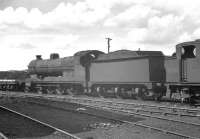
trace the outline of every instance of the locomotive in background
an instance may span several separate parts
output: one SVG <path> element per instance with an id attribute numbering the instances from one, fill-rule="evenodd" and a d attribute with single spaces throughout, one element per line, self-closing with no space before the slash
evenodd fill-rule
<path id="1" fill-rule="evenodd" d="M 29 78 L 28 72 L 26 71 L 0 71 L 0 90 L 5 91 L 24 91 L 25 85 L 25 79 Z"/>
<path id="2" fill-rule="evenodd" d="M 30 77 L 25 79 L 25 91 L 31 91 L 40 93 L 57 94 L 69 94 L 73 95 L 78 94 L 85 94 L 95 96 L 113 97 L 132 98 L 139 98 L 146 99 L 151 98 L 156 99 L 160 99 L 164 96 L 172 97 L 174 94 L 178 94 L 183 98 L 198 98 L 200 91 L 200 40 L 181 43 L 176 46 L 176 53 L 172 56 L 164 56 L 162 52 L 158 51 L 140 51 L 120 50 L 106 54 L 100 51 L 95 50 L 83 51 L 78 52 L 70 57 L 59 58 L 59 55 L 55 53 L 50 55 L 50 59 L 43 60 L 39 54 L 35 60 L 31 61 L 28 67 L 28 72 Z"/>

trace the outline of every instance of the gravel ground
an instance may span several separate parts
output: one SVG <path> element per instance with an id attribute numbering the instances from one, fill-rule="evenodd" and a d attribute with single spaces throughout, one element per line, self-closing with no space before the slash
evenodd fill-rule
<path id="1" fill-rule="evenodd" d="M 16 138 L 19 139 L 73 139 L 68 136 L 60 132 L 57 131 L 47 136 L 38 137 L 34 137 L 28 138 L 27 137 L 23 138 Z"/>
<path id="2" fill-rule="evenodd" d="M 73 133 L 84 139 L 177 139 L 181 138 L 174 135 L 170 135 L 165 133 L 162 133 L 158 131 L 147 129 L 140 127 L 128 124 L 109 124 L 105 122 L 102 122 L 102 126 L 100 123 L 99 125 L 94 122 L 93 124 L 90 124 L 90 130 L 84 130 L 77 132 L 79 133 L 75 132 Z M 137 117 L 134 118 L 136 118 L 135 120 L 132 116 L 132 121 L 130 116 L 124 116 L 124 119 L 135 122 L 139 121 L 143 123 L 152 124 L 154 124 L 159 127 L 159 125 L 161 126 L 165 126 L 173 129 L 173 125 L 176 126 L 176 125 L 168 123 L 169 124 L 162 124 L 164 123 L 158 121 L 154 121 L 151 119 L 145 119 Z M 77 110 L 79 108 L 81 109 L 85 107 L 83 107 L 79 105 L 70 106 L 70 104 L 68 103 L 64 103 L 66 104 L 59 102 L 52 102 L 52 101 L 49 103 L 57 107 L 61 107 L 66 108 L 66 106 L 68 106 L 67 108 L 72 108 Z M 27 106 L 23 104 L 19 107 L 23 107 L 23 110 L 26 109 L 25 113 L 27 113 L 31 115 L 32 115 L 37 112 L 33 112 L 33 109 L 30 108 L 33 106 Z M 46 110 L 39 111 L 39 114 L 45 115 L 46 112 L 46 118 L 45 120 L 49 119 L 49 115 L 47 114 L 49 110 L 50 109 Z M 104 115 L 109 116 L 109 114 L 108 114 L 104 112 L 95 110 L 95 112 L 99 113 L 100 115 Z M 14 105 L 11 105 L 11 107 L 16 107 L 19 102 L 14 100 Z M 111 113 L 110 116 L 113 117 L 113 116 L 117 116 L 119 115 L 115 113 Z M 7 102 L 5 103 L 13 102 L 13 99 L 12 102 L 10 99 L 5 101 Z M 198 134 L 198 131 L 194 130 L 194 135 Z M 53 134 L 49 136 L 49 138 L 54 136 Z M 60 119 L 60 117 L 53 116 L 56 118 Z M 188 129 L 188 133 L 191 130 L 193 129 Z M 113 99 L 113 101 L 117 101 L 117 99 Z M 128 101 L 132 102 L 130 100 L 126 100 L 124 101 Z M 147 102 L 151 105 L 153 103 Z M 22 108 L 18 108 L 18 110 L 21 110 Z M 187 130 L 187 126 L 186 128 L 183 130 Z M 55 110 L 53 114 L 51 115 L 55 114 Z M 98 99 L 103 99 L 101 98 L 100 98 Z M 136 103 L 136 101 L 133 102 Z M 117 117 L 120 118 L 120 117 L 121 116 Z"/>
<path id="3" fill-rule="evenodd" d="M 150 125 L 155 127 L 167 130 L 180 133 L 194 137 L 199 138 L 200 138 L 200 126 L 193 126 L 185 124 L 178 123 L 169 121 L 165 121 L 157 119 L 151 118 L 147 119 L 149 120 L 140 121 L 140 123 L 142 123 L 146 125 Z"/>
<path id="4" fill-rule="evenodd" d="M 27 137 L 25 138 L 32 137 L 37 137 L 46 136 L 51 134 L 56 131 L 55 130 L 51 128 L 44 126 L 35 122 L 23 117 L 10 112 L 6 110 L 0 109 L 0 131 L 6 136 L 10 138 L 22 138 Z"/>
<path id="5" fill-rule="evenodd" d="M 88 131 L 92 129 L 94 124 L 98 124 L 98 125 L 102 123 L 109 124 L 109 125 L 118 124 L 108 119 L 106 119 L 100 118 L 87 115 L 79 114 L 71 112 L 61 111 L 61 110 L 44 107 L 36 105 L 32 105 L 23 103 L 15 103 L 15 106 L 9 104 L 3 105 L 9 108 L 22 113 L 30 116 L 41 121 L 49 124 L 66 131 L 73 134 L 85 131 Z"/>
<path id="6" fill-rule="evenodd" d="M 176 136 L 172 135 L 164 134 L 157 131 L 153 130 L 146 129 L 141 127 L 137 127 L 129 124 L 125 124 L 118 127 L 116 127 L 105 129 L 98 129 L 88 132 L 81 133 L 77 134 L 75 134 L 83 139 L 182 139 L 180 136 L 180 138 Z"/>
<path id="7" fill-rule="evenodd" d="M 46 105 L 64 109 L 76 111 L 85 112 L 92 114 L 113 119 L 117 119 L 125 121 L 135 122 L 140 121 L 145 119 L 140 117 L 127 115 L 126 114 L 113 112 L 109 110 L 110 111 L 96 109 L 88 107 L 85 107 L 84 105 L 72 103 L 60 101 L 56 101 L 41 99 L 30 98 L 26 98 L 26 101 L 31 102 L 38 102 L 36 103 L 41 102 L 39 103 L 44 104 Z"/>
<path id="8" fill-rule="evenodd" d="M 95 113 L 95 115 L 99 115 L 101 117 L 95 117 L 91 115 L 87 115 L 80 113 L 78 114 L 73 111 L 63 111 L 63 109 L 60 109 L 49 107 L 44 106 L 31 103 L 27 103 L 25 102 L 21 99 L 12 98 L 10 99 L 3 99 L 0 101 L 1 105 L 5 106 L 14 110 L 30 116 L 43 122 L 48 123 L 56 127 L 66 131 L 73 134 L 82 132 L 86 132 L 97 129 L 104 128 L 110 128 L 117 127 L 121 125 L 121 122 L 117 122 L 109 119 L 102 118 L 102 116 L 105 116 L 109 118 L 115 118 L 123 120 L 131 120 L 134 122 L 141 120 L 143 120 L 143 118 L 133 117 L 132 115 L 132 117 L 125 115 L 121 115 L 116 113 L 103 111 L 94 109 L 85 108 L 80 105 L 68 103 L 63 103 L 54 101 L 54 102 L 50 101 L 36 100 L 37 101 L 45 103 L 49 103 L 53 106 L 66 108 L 69 110 L 75 110 L 79 109 L 80 110 L 87 111 L 87 113 Z"/>

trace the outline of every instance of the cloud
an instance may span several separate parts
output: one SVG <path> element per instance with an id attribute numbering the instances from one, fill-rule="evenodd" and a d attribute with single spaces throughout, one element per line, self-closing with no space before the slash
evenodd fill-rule
<path id="1" fill-rule="evenodd" d="M 142 50 L 162 50 L 169 54 L 173 52 L 176 44 L 183 41 L 188 41 L 199 38 L 200 34 L 200 13 L 198 12 L 200 4 L 199 0 L 175 0 L 104 0 L 84 0 L 72 1 L 54 0 L 52 5 L 47 4 L 47 8 L 43 9 L 42 7 L 46 7 L 42 1 L 37 7 L 38 2 L 33 2 L 33 6 L 29 3 L 22 0 L 14 1 L 14 7 L 12 4 L 4 9 L 0 10 L 0 43 L 5 53 L 17 57 L 18 54 L 15 52 L 21 53 L 19 61 L 23 61 L 22 53 L 26 53 L 25 55 L 31 60 L 35 54 L 41 54 L 49 57 L 49 53 L 56 52 L 63 54 L 63 56 L 71 55 L 79 50 L 94 49 L 105 51 L 107 51 L 107 43 L 104 37 L 111 37 L 111 51 L 122 49 L 126 49 L 137 50 L 139 47 Z M 4 59 L 2 57 L 7 55 L 3 54 L 0 55 L 0 59 Z M 18 3 L 22 1 L 22 5 Z M 47 2 L 50 0 L 44 0 Z"/>
<path id="2" fill-rule="evenodd" d="M 49 58 L 50 53 L 56 52 L 60 54 L 63 57 L 68 55 L 72 55 L 72 51 L 68 51 L 68 49 L 73 49 L 73 42 L 78 41 L 76 40 L 80 37 L 78 35 L 68 34 L 57 35 L 47 34 L 21 34 L 15 35 L 17 34 L 13 35 L 8 35 L 1 37 L 0 38 L 2 52 L 1 50 L 0 55 L 0 62 L 2 63 L 0 67 L 0 70 L 22 69 L 26 69 L 29 62 L 34 59 L 36 54 L 37 55 L 39 54 L 43 55 L 43 58 Z"/>
<path id="3" fill-rule="evenodd" d="M 145 27 L 137 28 L 139 27 L 134 27 L 130 29 L 129 30 L 127 34 L 124 38 L 125 38 L 127 42 L 137 43 L 144 44 L 151 44 L 155 45 L 166 44 L 170 44 L 176 41 L 182 33 L 183 32 L 181 23 L 183 19 L 172 15 L 167 15 L 162 17 L 156 16 L 152 17 L 148 19 L 147 24 Z"/>
<path id="4" fill-rule="evenodd" d="M 27 50 L 31 50 L 35 48 L 37 48 L 37 47 L 31 44 L 27 43 L 23 43 L 18 46 L 15 47 L 20 48 Z"/>
<path id="5" fill-rule="evenodd" d="M 149 18 L 148 24 L 148 28 L 147 26 L 148 32 L 148 33 L 146 37 L 143 41 L 149 43 L 170 43 L 176 41 L 178 36 L 183 32 L 182 27 L 182 23 L 181 25 L 182 19 L 181 17 L 177 17 L 173 15 L 165 15 L 167 16 L 159 17 L 154 17 L 150 19 Z"/>
<path id="6" fill-rule="evenodd" d="M 56 8 L 51 11 L 47 13 L 45 13 L 41 12 L 38 8 L 34 8 L 29 11 L 26 8 L 20 7 L 15 10 L 11 7 L 9 7 L 1 11 L 0 12 L 0 25 L 5 24 L 22 24 L 27 27 L 30 28 L 36 29 L 40 28 L 44 28 L 48 26 L 52 27 L 57 25 L 68 24 L 75 26 L 75 25 L 82 26 L 88 26 L 92 25 L 98 21 L 103 19 L 104 18 L 109 14 L 110 10 L 110 9 L 105 7 L 99 6 L 95 6 L 91 4 L 89 4 L 85 2 L 78 2 L 74 4 L 69 3 L 65 4 L 66 3 L 62 2 Z"/>
<path id="7" fill-rule="evenodd" d="M 145 28 L 133 28 L 132 30 L 128 32 L 127 37 L 128 41 L 135 42 L 140 42 L 144 41 L 144 40 L 148 35 L 148 30 Z"/>
<path id="8" fill-rule="evenodd" d="M 2 46 L 11 48 L 26 49 L 44 49 L 52 50 L 60 48 L 64 48 L 64 46 L 68 45 L 78 40 L 79 36 L 78 35 L 68 34 L 57 35 L 47 34 L 26 34 L 17 34 L 13 35 L 7 35 L 3 37 L 0 38 L 0 43 L 1 41 Z"/>
<path id="9" fill-rule="evenodd" d="M 104 24 L 106 26 L 117 26 L 121 25 L 125 26 L 131 26 L 135 25 L 136 27 L 138 26 L 145 25 L 149 18 L 151 17 L 159 14 L 159 11 L 156 10 L 151 8 L 152 7 L 141 5 L 133 5 L 128 9 L 121 13 L 117 15 L 112 18 L 107 19 Z"/>
<path id="10" fill-rule="evenodd" d="M 107 27 L 111 27 L 117 30 L 123 31 L 121 30 L 127 31 L 127 34 L 124 35 L 125 39 L 130 41 L 127 42 L 134 42 L 146 44 L 155 44 L 153 45 L 166 44 L 177 43 L 177 42 L 195 38 L 198 38 L 200 35 L 197 30 L 200 24 L 200 15 L 198 11 L 200 4 L 200 2 L 196 0 L 192 2 L 188 0 L 179 0 L 175 1 L 171 0 L 145 0 L 140 2 L 132 1 L 131 6 L 127 9 L 123 11 L 116 15 L 108 17 L 103 24 Z"/>

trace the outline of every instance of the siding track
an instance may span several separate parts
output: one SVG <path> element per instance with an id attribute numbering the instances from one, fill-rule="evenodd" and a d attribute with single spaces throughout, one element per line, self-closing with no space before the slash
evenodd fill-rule
<path id="1" fill-rule="evenodd" d="M 10 109 L 3 106 L 0 106 L 0 109 L 6 110 L 17 115 L 19 115 L 28 119 L 35 122 L 50 128 L 54 129 L 54 130 L 59 132 L 63 134 L 67 137 L 69 137 L 69 139 L 80 139 L 80 138 L 69 133 L 65 131 L 55 127 L 46 123 L 40 121 L 31 117 L 15 111 Z M 2 134 L 2 138 L 5 139 L 7 139 L 7 137 Z"/>

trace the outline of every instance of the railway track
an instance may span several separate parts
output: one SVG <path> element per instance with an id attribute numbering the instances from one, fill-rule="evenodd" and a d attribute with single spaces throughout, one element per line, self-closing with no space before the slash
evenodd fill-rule
<path id="1" fill-rule="evenodd" d="M 4 134 L 0 132 L 0 139 L 8 139 Z"/>
<path id="2" fill-rule="evenodd" d="M 129 108 L 121 106 L 118 105 L 125 105 L 123 106 L 132 105 L 142 106 L 144 108 L 145 106 L 149 107 L 160 108 L 164 108 L 172 110 L 175 109 L 187 111 L 190 111 L 190 110 L 191 109 L 182 108 L 172 107 L 160 106 L 156 106 L 152 105 L 152 106 L 141 104 L 142 105 L 138 104 L 130 103 L 130 104 L 119 102 L 120 103 L 116 103 L 109 101 L 104 101 L 88 99 L 78 99 L 76 98 L 71 100 L 74 100 L 70 102 L 77 103 L 90 107 L 100 109 L 105 109 L 119 112 L 124 113 L 126 113 L 130 115 L 136 115 L 150 118 L 157 119 L 167 122 L 171 122 L 173 124 L 178 124 L 177 128 L 181 128 L 185 126 L 189 127 L 196 130 L 197 132 L 200 128 L 200 124 L 196 123 L 188 122 L 180 120 L 176 120 L 171 118 L 166 118 L 149 114 L 144 114 L 140 113 L 140 110 L 138 111 L 136 112 L 132 111 L 136 109 L 132 108 Z M 176 135 L 180 137 L 192 139 L 196 139 L 200 138 L 200 135 L 197 137 L 190 134 L 185 134 L 187 133 L 180 132 L 182 130 L 178 129 L 180 131 L 178 132 L 176 132 L 171 130 L 153 126 L 149 125 L 145 123 L 140 122 L 134 123 L 127 121 L 122 121 L 124 122 L 135 125 L 135 126 L 139 126 L 150 129 L 156 130 L 167 134 L 171 134 Z M 197 115 L 191 115 L 183 114 L 182 115 L 178 114 L 168 113 L 170 112 L 166 113 L 172 115 L 195 117 L 200 117 Z M 152 112 L 149 110 L 144 110 L 147 111 L 153 113 L 158 113 L 154 111 Z M 198 109 L 192 109 L 191 111 L 199 111 Z M 160 113 L 164 113 L 164 116 L 166 112 L 158 112 Z M 141 110 L 141 111 L 145 111 L 143 110 Z"/>
<path id="3" fill-rule="evenodd" d="M 112 116 L 105 116 L 108 115 L 112 115 L 112 113 L 108 114 L 105 115 L 105 112 L 100 113 L 95 110 L 95 112 L 90 110 L 89 109 L 85 110 L 79 105 L 75 104 L 69 105 L 68 104 L 63 107 L 57 107 L 57 105 L 51 105 L 52 103 L 44 103 L 47 101 L 42 101 L 37 98 L 35 102 L 31 101 L 27 98 L 15 98 L 11 97 L 9 101 L 6 97 L 6 101 L 9 103 L 4 103 L 5 101 L 2 102 L 2 105 L 6 107 L 24 114 L 29 115 L 30 115 L 35 118 L 50 124 L 63 130 L 73 134 L 77 134 L 83 132 L 87 132 L 91 130 L 99 129 L 104 128 L 117 127 L 122 124 L 121 120 L 117 118 L 113 118 Z M 80 138 L 82 136 L 76 135 Z M 57 102 L 53 102 L 53 103 L 54 104 Z M 82 124 L 78 123 L 82 122 Z M 70 121 L 72 122 L 67 122 Z M 73 129 L 76 128 L 75 130 Z"/>
<path id="4" fill-rule="evenodd" d="M 163 120 L 166 122 L 172 122 L 172 124 L 176 123 L 177 124 L 178 122 L 178 126 L 176 126 L 176 130 L 178 130 L 179 131 L 174 131 L 169 129 L 161 128 L 154 125 L 146 124 L 148 123 L 136 122 L 136 123 L 124 120 L 115 119 L 113 120 L 118 120 L 121 122 L 141 127 L 146 128 L 153 130 L 159 131 L 165 134 L 168 134 L 175 135 L 182 138 L 194 139 L 198 139 L 200 136 L 200 135 L 196 136 L 194 136 L 191 134 L 189 134 L 181 132 L 180 128 L 186 125 L 190 127 L 191 128 L 198 130 L 200 129 L 200 124 L 185 122 L 180 120 L 176 120 L 167 118 L 160 117 L 158 116 L 154 116 L 146 114 L 142 114 L 137 112 L 132 112 L 129 107 L 128 110 L 125 108 L 121 106 L 117 106 L 120 104 L 121 105 L 121 102 L 117 105 L 113 105 L 113 102 L 107 101 L 103 101 L 88 99 L 70 98 L 65 98 L 65 100 L 83 105 L 87 107 L 98 109 L 103 109 L 110 110 L 123 113 L 126 113 L 130 115 L 135 115 L 140 116 L 157 119 L 162 120 Z M 48 99 L 52 99 L 52 97 L 47 97 Z M 37 97 L 41 98 L 38 96 L 37 96 Z M 144 105 L 143 106 L 144 108 Z"/>
<path id="5" fill-rule="evenodd" d="M 159 127 L 156 125 L 150 124 L 143 122 L 136 122 L 136 123 L 128 121 L 123 120 L 123 122 L 129 124 L 158 131 L 163 133 L 166 134 L 176 135 L 178 137 L 192 139 L 196 139 L 200 138 L 200 134 L 197 133 L 200 129 L 200 124 L 196 123 L 188 122 L 181 120 L 174 120 L 176 119 L 166 117 L 166 115 L 172 115 L 180 118 L 181 117 L 193 117 L 197 118 L 200 116 L 196 114 L 199 112 L 199 109 L 180 108 L 176 107 L 161 106 L 153 105 L 149 105 L 132 103 L 118 102 L 107 100 L 99 100 L 87 98 L 78 98 L 59 96 L 49 96 L 51 95 L 43 96 L 39 95 L 35 95 L 31 97 L 38 98 L 44 98 L 50 100 L 55 100 L 63 102 L 65 101 L 70 102 L 77 103 L 83 105 L 87 107 L 98 109 L 103 109 L 110 110 L 122 113 L 126 113 L 130 115 L 135 115 L 149 118 L 151 119 L 163 121 L 169 123 L 174 124 L 175 126 L 172 130 L 167 128 Z M 196 134 L 183 132 L 180 130 L 184 127 L 186 127 L 194 130 Z M 147 109 L 147 108 L 151 108 L 159 110 L 163 110 L 161 111 L 151 111 L 151 109 Z M 159 116 L 151 115 L 154 113 L 159 113 Z M 150 113 L 148 114 L 140 113 L 144 111 Z M 182 113 L 177 114 L 179 112 L 186 112 L 187 114 Z M 26 95 L 28 96 L 22 96 L 25 97 L 30 97 L 30 95 Z M 172 111 L 170 112 L 166 112 L 166 110 Z M 118 120 L 120 119 L 115 119 Z"/>
<path id="6" fill-rule="evenodd" d="M 65 99 L 72 100 L 77 101 L 75 100 L 91 103 L 89 102 L 101 103 L 111 105 L 116 105 L 117 107 L 121 107 L 122 104 L 124 106 L 122 107 L 127 107 L 127 110 L 134 110 L 137 112 L 148 112 L 153 114 L 154 113 L 158 113 L 164 115 L 174 115 L 182 117 L 195 117 L 200 118 L 200 109 L 191 108 L 187 108 L 170 106 L 166 106 L 161 104 L 157 105 L 148 104 L 142 103 L 144 104 L 129 102 L 124 102 L 120 100 L 120 102 L 118 99 L 114 100 L 106 100 L 108 99 L 100 100 L 95 98 L 89 99 L 91 98 L 78 98 L 66 96 L 47 95 L 44 96 L 39 94 L 23 94 L 25 93 L 19 94 L 15 94 L 14 92 L 15 95 L 23 97 L 30 97 L 28 96 L 36 97 L 40 98 L 43 97 L 51 99 Z M 12 92 L 9 92 L 11 96 L 13 96 Z M 155 110 L 147 110 L 150 108 Z M 9 96 L 9 94 L 3 93 L 4 94 Z M 148 109 L 146 109 L 147 107 Z"/>
<path id="7" fill-rule="evenodd" d="M 18 112 L 10 109 L 6 107 L 2 106 L 0 106 L 0 110 L 4 110 L 9 111 L 9 112 L 20 116 L 28 119 L 35 122 L 40 124 L 44 126 L 52 129 L 60 133 L 66 137 L 70 139 L 80 139 L 80 138 L 67 132 L 63 130 L 58 128 L 46 123 L 40 121 L 31 117 Z M 8 139 L 8 137 L 7 137 L 3 134 L 1 133 L 0 135 L 0 139 Z"/>
<path id="8" fill-rule="evenodd" d="M 198 137 L 194 137 L 192 136 L 186 135 L 179 133 L 168 130 L 158 128 L 153 126 L 147 125 L 141 123 L 137 123 L 119 119 L 110 117 L 109 119 L 112 120 L 117 121 L 119 122 L 128 124 L 141 127 L 146 128 L 153 130 L 159 131 L 165 134 L 169 134 L 177 136 L 183 138 L 194 139 L 198 139 Z M 78 104 L 81 104 L 87 107 L 91 108 L 100 109 L 98 108 L 102 109 L 102 108 L 107 110 L 108 107 L 103 106 L 103 107 L 99 105 L 91 105 L 80 103 Z M 114 109 L 110 107 L 109 106 L 109 110 L 120 112 L 126 113 L 128 112 L 125 111 L 121 111 L 120 109 L 120 111 L 116 109 Z M 44 105 L 50 107 L 51 107 L 53 106 L 46 105 L 42 103 L 34 102 L 30 102 L 33 103 L 40 105 Z M 90 115 L 92 114 L 85 112 L 82 113 Z M 69 111 L 69 109 L 63 109 L 62 107 L 62 110 L 66 110 Z M 96 116 L 97 115 L 93 114 L 91 115 Z M 102 117 L 105 118 L 109 118 L 107 117 Z M 58 107 L 53 107 L 55 108 L 56 108 Z M 128 114 L 132 114 L 130 113 L 128 113 Z"/>
<path id="9" fill-rule="evenodd" d="M 81 98 L 70 98 L 67 100 L 71 101 L 72 100 L 73 102 L 78 101 L 84 103 L 93 103 L 103 105 L 111 105 L 122 109 L 126 108 L 126 110 L 134 111 L 139 113 L 140 112 L 145 112 L 151 114 L 160 114 L 165 116 L 169 115 L 183 117 L 189 117 L 189 118 L 193 117 L 200 118 L 200 109 L 186 108 L 176 107 L 172 107 L 161 105 L 151 105 L 147 104 L 131 103 L 120 102 L 105 100 L 100 100 Z M 50 96 L 49 98 L 51 98 Z"/>

